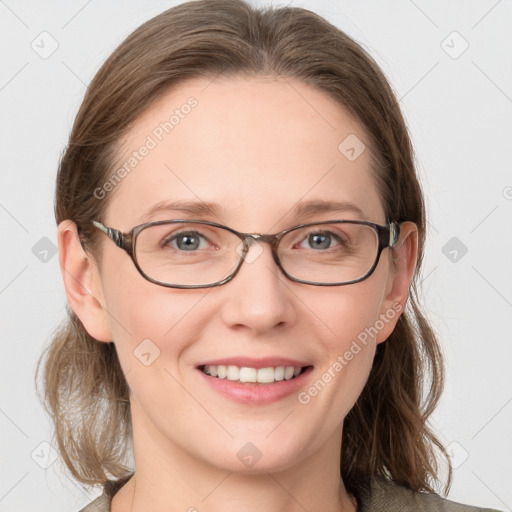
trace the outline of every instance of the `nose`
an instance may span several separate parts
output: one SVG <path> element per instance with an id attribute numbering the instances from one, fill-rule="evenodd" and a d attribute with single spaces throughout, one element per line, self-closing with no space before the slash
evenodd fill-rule
<path id="1" fill-rule="evenodd" d="M 293 293 L 289 286 L 294 284 L 287 280 L 275 262 L 269 244 L 252 242 L 244 257 L 244 261 L 236 276 L 228 283 L 222 286 L 224 295 L 222 306 L 222 318 L 225 324 L 232 328 L 249 330 L 257 334 L 262 334 L 276 328 L 281 328 L 293 324 L 297 316 Z"/>

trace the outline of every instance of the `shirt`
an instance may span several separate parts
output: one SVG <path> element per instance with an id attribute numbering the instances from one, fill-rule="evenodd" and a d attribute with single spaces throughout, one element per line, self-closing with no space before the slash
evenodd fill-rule
<path id="1" fill-rule="evenodd" d="M 371 492 L 361 497 L 361 502 L 357 512 L 406 512 L 410 511 L 419 512 L 501 512 L 494 509 L 482 508 L 457 503 L 441 497 L 434 493 L 414 492 L 394 483 L 381 479 L 372 481 Z M 128 477 L 115 481 L 109 481 L 105 484 L 103 494 L 78 512 L 110 512 L 110 506 L 113 496 L 128 479 Z"/>

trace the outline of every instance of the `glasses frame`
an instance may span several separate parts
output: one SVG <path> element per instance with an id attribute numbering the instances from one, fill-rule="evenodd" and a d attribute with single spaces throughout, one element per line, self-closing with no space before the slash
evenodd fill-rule
<path id="1" fill-rule="evenodd" d="M 317 286 L 341 286 L 358 283 L 368 278 L 374 271 L 379 262 L 382 251 L 387 248 L 391 248 L 395 246 L 400 236 L 400 225 L 393 221 L 384 226 L 372 222 L 359 220 L 333 220 L 303 224 L 292 227 L 275 234 L 245 233 L 239 232 L 227 226 L 210 221 L 187 219 L 174 219 L 146 223 L 133 227 L 128 233 L 106 226 L 98 221 L 92 221 L 92 225 L 101 231 L 120 248 L 124 250 L 131 258 L 139 273 L 148 281 L 158 285 L 170 288 L 187 289 L 209 288 L 223 285 L 232 280 L 240 270 L 250 246 L 248 240 L 270 244 L 274 261 L 288 279 L 295 282 Z M 243 250 L 240 255 L 239 261 L 232 273 L 225 278 L 217 282 L 204 285 L 178 285 L 166 283 L 152 278 L 145 273 L 139 265 L 136 256 L 136 243 L 137 237 L 143 230 L 155 225 L 172 224 L 180 223 L 190 223 L 201 224 L 219 228 L 226 230 L 237 236 L 243 244 Z M 280 240 L 289 232 L 306 227 L 318 225 L 335 224 L 353 224 L 369 226 L 376 231 L 378 239 L 378 250 L 374 263 L 366 274 L 352 281 L 336 283 L 322 283 L 298 279 L 288 274 L 281 264 L 277 251 Z"/>

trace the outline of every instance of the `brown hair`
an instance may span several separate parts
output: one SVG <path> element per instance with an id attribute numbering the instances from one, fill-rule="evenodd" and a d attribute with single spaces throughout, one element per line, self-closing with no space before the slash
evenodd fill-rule
<path id="1" fill-rule="evenodd" d="M 92 219 L 102 219 L 109 198 L 98 200 L 94 193 L 112 172 L 122 138 L 145 110 L 166 92 L 188 78 L 212 78 L 221 73 L 242 76 L 269 75 L 301 80 L 324 92 L 357 119 L 365 129 L 373 159 L 373 169 L 388 219 L 416 222 L 419 232 L 419 270 L 425 239 L 425 214 L 422 194 L 416 174 L 411 143 L 397 100 L 379 66 L 356 42 L 320 16 L 302 8 L 254 8 L 239 0 L 200 0 L 175 6 L 138 27 L 111 55 L 92 80 L 72 128 L 69 143 L 61 159 L 57 179 L 55 209 L 57 223 L 69 218 L 82 227 L 81 239 L 85 247 L 94 253 L 96 234 L 86 229 Z M 348 490 L 357 495 L 361 481 L 381 476 L 414 490 L 432 491 L 440 481 L 436 452 L 444 448 L 426 423 L 438 401 L 443 387 L 443 362 L 437 339 L 417 303 L 416 271 L 407 307 L 387 341 L 378 345 L 372 370 L 365 388 L 343 423 L 341 475 Z M 108 478 L 125 476 L 129 472 L 125 461 L 130 435 L 129 391 L 113 343 L 101 343 L 92 338 L 72 310 L 68 308 L 68 317 L 41 358 L 45 404 L 55 424 L 57 443 L 66 465 L 77 480 L 87 484 L 103 484 Z M 451 478 L 450 462 L 445 492 L 449 489 Z"/>

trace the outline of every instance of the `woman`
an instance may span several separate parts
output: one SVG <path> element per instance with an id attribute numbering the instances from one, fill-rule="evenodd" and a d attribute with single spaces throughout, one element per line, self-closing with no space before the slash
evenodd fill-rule
<path id="1" fill-rule="evenodd" d="M 88 89 L 59 167 L 56 200 L 60 262 L 70 308 L 69 318 L 48 349 L 44 364 L 45 399 L 54 420 L 60 453 L 75 478 L 82 483 L 104 485 L 104 493 L 83 511 L 200 510 L 475 510 L 440 498 L 433 489 L 439 480 L 436 451 L 444 448 L 426 423 L 441 394 L 443 375 L 440 348 L 416 300 L 415 283 L 425 242 L 425 214 L 406 127 L 394 95 L 377 65 L 353 40 L 315 14 L 296 7 L 259 11 L 238 0 L 185 2 L 147 22 L 126 39 L 100 69 Z M 429 395 L 421 396 L 427 378 Z"/>

